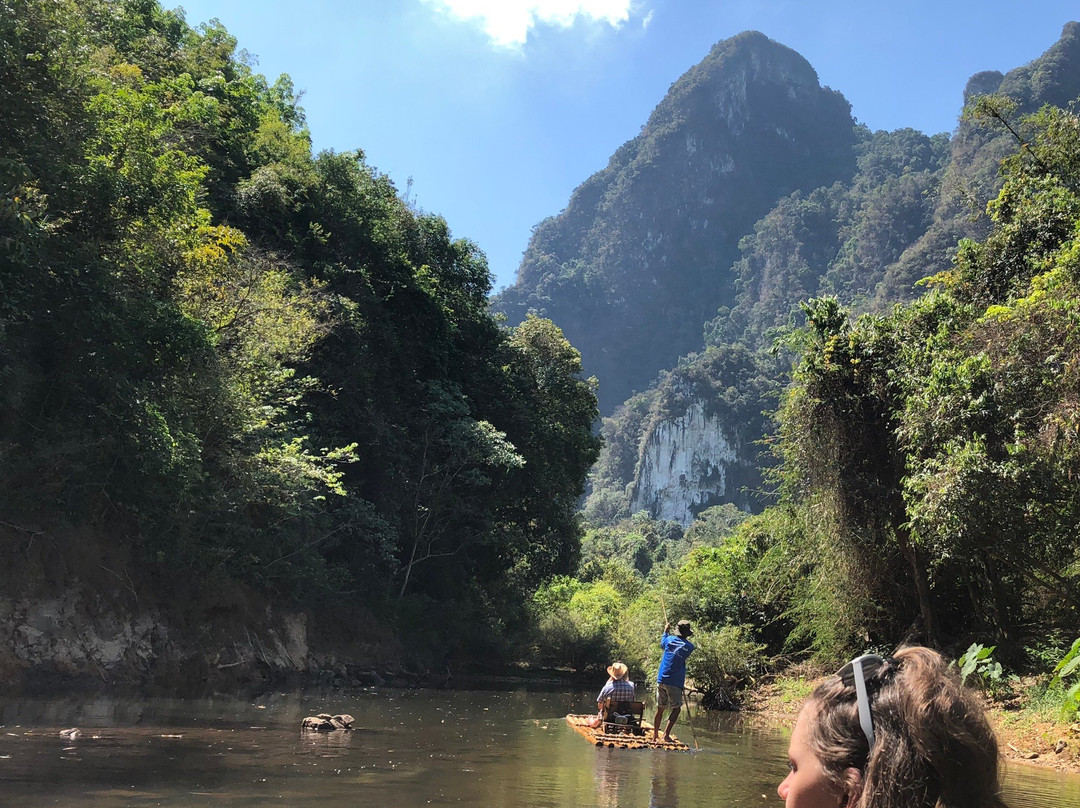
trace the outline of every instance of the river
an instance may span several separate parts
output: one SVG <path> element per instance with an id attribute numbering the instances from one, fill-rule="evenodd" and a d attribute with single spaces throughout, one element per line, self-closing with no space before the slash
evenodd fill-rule
<path id="1" fill-rule="evenodd" d="M 404 808 L 457 805 L 509 808 L 600 806 L 604 808 L 698 808 L 722 806 L 781 806 L 775 788 L 786 772 L 786 729 L 745 727 L 732 714 L 695 715 L 695 733 L 682 721 L 675 731 L 692 746 L 696 735 L 701 751 L 691 753 L 594 748 L 564 723 L 566 712 L 588 712 L 593 693 L 525 690 L 368 690 L 352 692 L 312 691 L 269 694 L 249 699 L 226 695 L 195 699 L 90 697 L 0 699 L 0 803 L 21 808 L 75 804 L 105 808 L 137 806 L 291 806 Z M 1008 767 L 1005 793 L 1010 808 L 1080 808 L 1080 778 L 1026 766 Z M 358 729 L 351 733 L 301 734 L 300 719 L 321 712 L 353 714 Z M 79 728 L 74 741 L 60 736 L 60 729 Z"/>

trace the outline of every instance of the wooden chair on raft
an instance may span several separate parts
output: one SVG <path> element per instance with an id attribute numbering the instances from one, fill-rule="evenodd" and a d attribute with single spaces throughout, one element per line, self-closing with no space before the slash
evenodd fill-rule
<path id="1" fill-rule="evenodd" d="M 605 733 L 642 735 L 644 731 L 642 725 L 645 703 L 638 701 L 616 701 L 610 698 L 605 700 L 604 711 L 603 729 Z"/>

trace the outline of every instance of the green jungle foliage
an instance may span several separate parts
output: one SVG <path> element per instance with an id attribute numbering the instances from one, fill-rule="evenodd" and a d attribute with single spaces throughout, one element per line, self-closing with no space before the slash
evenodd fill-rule
<path id="1" fill-rule="evenodd" d="M 1048 107 L 1012 126 L 1022 148 L 1003 163 L 1004 186 L 987 211 L 994 227 L 983 242 L 962 242 L 952 269 L 931 279 L 931 292 L 887 316 L 866 315 L 853 323 L 832 297 L 809 301 L 802 359 L 780 415 L 784 479 L 789 499 L 808 510 L 808 526 L 833 538 L 822 546 L 833 565 L 855 559 L 840 591 L 864 644 L 892 643 L 908 635 L 951 646 L 973 636 L 993 638 L 1005 659 L 1041 632 L 1055 629 L 1075 633 L 1080 594 L 1077 563 L 1080 454 L 1076 331 L 1080 293 L 1076 241 L 1080 219 L 1080 118 L 1059 108 Z M 985 97 L 968 109 L 971 119 L 1008 122 L 1009 105 L 1001 98 Z M 822 633 L 810 632 L 818 648 L 839 655 L 849 650 Z"/>
<path id="2" fill-rule="evenodd" d="M 1032 652 L 1050 639 L 1080 634 L 1080 114 L 1049 106 L 1032 115 L 1013 117 L 1015 105 L 1004 97 L 984 96 L 968 106 L 969 124 L 1006 127 L 1018 148 L 1002 164 L 1002 188 L 986 211 L 992 226 L 985 240 L 961 242 L 951 269 L 927 280 L 929 290 L 920 298 L 887 314 L 864 314 L 855 320 L 833 295 L 811 299 L 803 305 L 807 324 L 785 340 L 799 360 L 778 414 L 779 503 L 743 520 L 717 508 L 704 511 L 681 537 L 643 515 L 588 531 L 585 560 L 577 578 L 562 581 L 606 621 L 586 640 L 596 656 L 623 657 L 640 681 L 651 682 L 664 610 L 674 619 L 691 618 L 701 645 L 693 672 L 710 703 L 727 704 L 765 665 L 810 656 L 831 665 L 865 649 L 888 651 L 902 642 L 925 642 L 959 655 L 968 674 L 985 680 L 989 688 L 1009 688 L 1005 670 L 1034 669 L 1045 675 L 1055 662 L 1059 701 L 1075 714 L 1076 645 L 1063 658 L 1060 651 Z M 556 616 L 570 627 L 586 604 L 538 598 L 532 606 L 543 620 Z M 538 644 L 551 661 L 560 653 Z"/>
<path id="3" fill-rule="evenodd" d="M 574 510 L 600 442 L 590 431 L 597 414 L 594 382 L 582 379 L 579 354 L 551 322 L 532 317 L 507 330 L 487 311 L 491 280 L 484 257 L 470 241 L 452 238 L 444 219 L 412 208 L 360 152 L 313 154 L 304 115 L 288 76 L 268 83 L 217 21 L 195 29 L 153 0 L 0 0 L 0 508 L 8 521 L 42 513 L 134 544 L 166 588 L 183 580 L 241 581 L 277 597 L 366 605 L 435 629 L 447 652 L 460 635 L 445 629 L 468 618 L 477 626 L 520 619 L 519 602 L 551 577 L 576 568 L 580 531 Z"/>
<path id="4" fill-rule="evenodd" d="M 591 527 L 588 522 L 583 541 L 578 575 L 582 580 L 589 581 L 603 576 L 609 568 L 610 563 L 618 563 L 647 579 L 655 569 L 681 565 L 690 552 L 700 547 L 715 547 L 741 523 L 749 518 L 749 514 L 728 503 L 703 510 L 686 531 L 677 522 L 653 520 L 643 511 L 609 526 Z"/>
<path id="5" fill-rule="evenodd" d="M 821 294 L 836 295 L 860 311 L 872 309 L 889 268 L 925 233 L 931 222 L 949 152 L 949 142 L 945 135 L 927 136 L 910 129 L 871 133 L 861 128 L 857 148 L 857 169 L 852 181 L 819 188 L 807 194 L 797 192 L 785 198 L 754 226 L 753 232 L 740 240 L 741 259 L 732 266 L 737 292 L 733 308 L 725 308 L 704 327 L 706 345 L 721 345 L 733 342 L 766 348 L 780 331 L 803 323 L 799 302 Z M 912 292 L 905 290 L 890 299 L 909 299 Z"/>
<path id="6" fill-rule="evenodd" d="M 704 511 L 685 534 L 677 523 L 653 521 L 642 513 L 611 526 L 587 530 L 583 544 L 582 561 L 577 576 L 559 578 L 539 590 L 530 604 L 535 628 L 531 644 L 521 655 L 534 664 L 597 672 L 616 658 L 626 661 L 639 688 L 651 688 L 660 661 L 659 638 L 667 615 L 671 622 L 685 618 L 693 620 L 697 650 L 687 667 L 707 706 L 729 708 L 738 704 L 739 692 L 766 670 L 766 643 L 758 638 L 770 635 L 760 605 L 764 598 L 755 596 L 754 563 L 758 556 L 757 534 L 739 528 L 763 517 L 750 517 L 728 503 Z"/>
<path id="7" fill-rule="evenodd" d="M 993 654 L 997 646 L 986 647 L 978 643 L 974 643 L 955 661 L 960 671 L 961 683 L 967 683 L 970 677 L 976 677 L 982 682 L 992 686 L 1001 681 L 1003 669 L 1000 663 L 993 659 Z"/>
<path id="8" fill-rule="evenodd" d="M 1050 683 L 1050 687 L 1067 685 L 1068 688 L 1061 699 L 1065 716 L 1068 720 L 1074 720 L 1080 712 L 1080 658 L 1080 637 L 1073 642 L 1069 650 L 1059 661 L 1053 670 L 1053 677 Z"/>

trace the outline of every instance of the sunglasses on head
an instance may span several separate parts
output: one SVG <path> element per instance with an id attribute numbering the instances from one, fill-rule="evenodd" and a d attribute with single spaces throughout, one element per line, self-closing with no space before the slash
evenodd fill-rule
<path id="1" fill-rule="evenodd" d="M 853 682 L 856 693 L 856 700 L 860 725 L 868 743 L 868 748 L 872 750 L 874 743 L 874 730 L 869 697 L 866 681 L 869 674 L 885 663 L 885 659 L 878 654 L 865 654 L 854 659 L 842 667 L 836 674 L 846 684 L 849 676 Z"/>

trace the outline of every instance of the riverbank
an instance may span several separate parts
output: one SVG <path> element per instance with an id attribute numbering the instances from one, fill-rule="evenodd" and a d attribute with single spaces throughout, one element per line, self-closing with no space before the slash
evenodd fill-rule
<path id="1" fill-rule="evenodd" d="M 1055 705 L 1042 702 L 1037 696 L 1039 689 L 1035 680 L 1023 680 L 1009 699 L 998 701 L 982 696 L 988 715 L 997 736 L 1002 757 L 1012 762 L 1041 766 L 1080 775 L 1080 723 L 1068 723 L 1057 719 L 1057 709 Z M 742 712 L 747 720 L 792 726 L 803 701 L 823 677 L 808 671 L 801 671 L 792 675 L 778 676 L 760 684 L 746 693 Z"/>
<path id="2" fill-rule="evenodd" d="M 231 578 L 223 565 L 196 575 L 172 575 L 163 566 L 147 562 L 135 526 L 123 524 L 107 528 L 64 525 L 48 515 L 14 521 L 5 514 L 0 520 L 0 693 L 50 693 L 78 690 L 114 689 L 121 692 L 172 693 L 193 696 L 215 692 L 259 692 L 270 688 L 319 687 L 439 687 L 466 670 L 425 635 L 418 636 L 360 603 L 286 600 Z"/>

